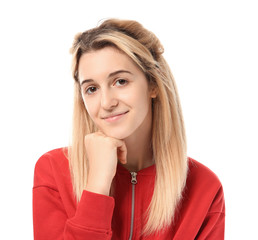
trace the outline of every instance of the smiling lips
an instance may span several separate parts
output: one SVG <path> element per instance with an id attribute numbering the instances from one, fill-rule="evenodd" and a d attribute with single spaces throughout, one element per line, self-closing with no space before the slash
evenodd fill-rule
<path id="1" fill-rule="evenodd" d="M 121 118 L 127 113 L 130 111 L 126 111 L 126 112 L 115 114 L 113 114 L 107 117 L 104 117 L 103 119 L 109 122 L 113 122 Z"/>

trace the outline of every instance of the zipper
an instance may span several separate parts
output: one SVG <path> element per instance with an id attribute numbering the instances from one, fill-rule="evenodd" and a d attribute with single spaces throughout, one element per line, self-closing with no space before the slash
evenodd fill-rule
<path id="1" fill-rule="evenodd" d="M 131 177 L 132 191 L 132 200 L 131 215 L 131 220 L 130 233 L 129 240 L 133 239 L 132 238 L 133 233 L 134 217 L 135 200 L 135 186 L 137 183 L 137 178 L 136 180 L 137 173 L 135 172 L 129 172 L 131 173 Z"/>

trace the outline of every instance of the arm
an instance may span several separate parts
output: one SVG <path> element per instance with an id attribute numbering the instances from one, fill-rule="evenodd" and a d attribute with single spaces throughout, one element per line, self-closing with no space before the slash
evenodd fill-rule
<path id="1" fill-rule="evenodd" d="M 111 225 L 112 218 L 114 206 L 114 199 L 110 197 L 103 195 L 90 192 L 84 191 L 79 205 L 75 214 L 74 218 L 68 220 L 65 229 L 65 233 L 69 239 L 94 239 L 98 240 L 103 239 L 111 239 L 112 236 Z"/>
<path id="2" fill-rule="evenodd" d="M 56 183 L 56 170 L 60 170 L 52 167 L 51 157 L 47 154 L 40 158 L 36 165 L 34 177 L 33 200 L 33 211 L 34 233 L 34 239 L 37 240 L 46 239 L 51 240 L 72 239 L 76 240 L 85 239 L 111 239 L 111 222 L 114 206 L 114 198 L 100 194 L 84 191 L 77 207 L 71 203 L 60 193 Z M 69 204 L 70 209 L 67 211 L 67 204 Z M 72 192 L 68 194 L 73 194 Z"/>
<path id="3" fill-rule="evenodd" d="M 97 239 L 111 239 L 112 234 L 111 227 L 111 221 L 113 213 L 114 203 L 113 198 L 107 196 L 84 191 L 80 203 L 79 203 L 74 217 L 69 219 L 68 219 L 59 194 L 55 189 L 43 186 L 33 188 L 33 208 L 34 230 L 34 239 L 38 240 L 45 239 L 52 240 L 66 239 L 64 240 Z"/>
<path id="4" fill-rule="evenodd" d="M 116 172 L 118 157 L 120 157 L 122 162 L 125 162 L 125 155 L 126 151 L 124 143 L 122 141 L 106 137 L 99 134 L 90 134 L 87 138 L 87 153 L 90 164 L 88 181 L 78 206 L 74 206 L 72 188 L 68 190 L 65 186 L 68 184 L 63 176 L 70 174 L 68 165 L 64 173 L 61 168 L 66 164 L 56 164 L 62 157 L 58 155 L 52 156 L 51 154 L 47 154 L 40 158 L 35 167 L 33 195 L 33 207 L 34 229 L 34 235 L 36 240 L 45 239 L 72 239 L 76 240 L 85 239 L 111 239 L 112 234 L 111 227 L 111 223 L 114 207 L 114 199 L 109 196 L 109 192 L 112 180 Z M 67 193 L 70 197 L 67 199 Z M 98 151 L 101 147 L 102 151 Z"/>

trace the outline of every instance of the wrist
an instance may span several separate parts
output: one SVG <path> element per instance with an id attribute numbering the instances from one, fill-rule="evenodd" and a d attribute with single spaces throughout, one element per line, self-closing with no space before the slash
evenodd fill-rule
<path id="1" fill-rule="evenodd" d="M 85 190 L 96 193 L 101 194 L 108 196 L 110 196 L 109 195 L 111 184 L 112 181 L 109 181 L 97 179 L 88 179 L 87 185 Z"/>

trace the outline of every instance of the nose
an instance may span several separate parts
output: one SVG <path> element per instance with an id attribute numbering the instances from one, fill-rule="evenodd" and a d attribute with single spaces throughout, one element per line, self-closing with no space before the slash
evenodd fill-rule
<path id="1" fill-rule="evenodd" d="M 118 100 L 115 95 L 111 90 L 103 90 L 101 93 L 101 107 L 106 110 L 111 110 L 118 105 Z"/>

